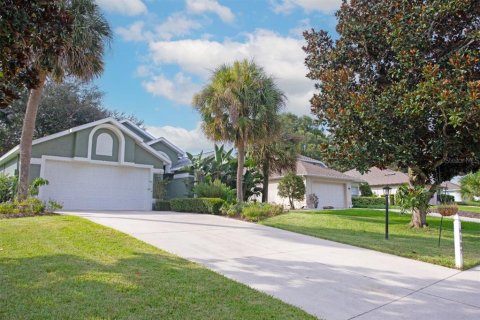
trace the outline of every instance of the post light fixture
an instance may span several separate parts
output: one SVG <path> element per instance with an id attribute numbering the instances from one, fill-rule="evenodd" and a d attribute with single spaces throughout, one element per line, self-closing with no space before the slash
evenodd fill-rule
<path id="1" fill-rule="evenodd" d="M 389 231 L 388 226 L 389 218 L 388 214 L 389 204 L 389 197 L 391 189 L 388 185 L 384 187 L 383 186 L 383 190 L 385 198 L 385 204 L 386 208 L 385 217 L 385 239 L 388 240 L 389 236 Z"/>

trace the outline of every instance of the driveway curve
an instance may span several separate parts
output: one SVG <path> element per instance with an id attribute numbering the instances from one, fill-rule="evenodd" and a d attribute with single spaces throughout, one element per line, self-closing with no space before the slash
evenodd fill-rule
<path id="1" fill-rule="evenodd" d="M 187 259 L 194 261 L 230 278 L 297 306 L 320 318 L 333 319 L 480 319 L 480 267 L 462 272 L 456 270 L 356 247 L 255 224 L 211 215 L 165 212 L 102 211 L 98 212 L 61 212 L 83 217 L 103 225 L 119 230 L 143 241 Z"/>

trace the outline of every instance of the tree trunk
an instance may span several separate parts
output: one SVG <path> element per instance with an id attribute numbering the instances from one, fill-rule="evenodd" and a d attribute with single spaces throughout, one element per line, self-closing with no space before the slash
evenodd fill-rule
<path id="1" fill-rule="evenodd" d="M 31 159 L 32 143 L 37 113 L 41 98 L 47 74 L 45 71 L 41 71 L 39 75 L 39 84 L 38 88 L 30 90 L 30 92 L 23 123 L 20 146 L 20 165 L 19 180 L 17 196 L 18 200 L 23 200 L 28 197 L 29 175 L 30 163 Z"/>
<path id="2" fill-rule="evenodd" d="M 269 164 L 267 160 L 263 165 L 262 167 L 263 181 L 262 200 L 263 204 L 264 203 L 268 202 L 268 194 L 269 174 Z"/>
<path id="3" fill-rule="evenodd" d="M 411 222 L 410 223 L 410 227 L 415 228 L 419 228 L 426 227 L 427 225 L 426 219 L 427 213 L 426 211 L 418 209 L 414 209 L 412 212 Z"/>
<path id="4" fill-rule="evenodd" d="M 294 210 L 295 209 L 294 204 L 294 199 L 291 197 L 289 197 L 289 201 L 291 210 Z"/>
<path id="5" fill-rule="evenodd" d="M 243 201 L 243 175 L 245 156 L 245 147 L 243 142 L 240 142 L 237 147 L 237 178 L 236 184 L 237 192 L 237 199 L 238 203 L 244 202 Z"/>

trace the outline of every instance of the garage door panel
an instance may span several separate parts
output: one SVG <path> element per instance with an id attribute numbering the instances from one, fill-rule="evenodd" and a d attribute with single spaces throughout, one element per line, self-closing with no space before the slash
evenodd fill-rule
<path id="1" fill-rule="evenodd" d="M 146 168 L 140 168 L 89 163 L 74 161 L 62 161 L 46 160 L 43 176 L 49 181 L 49 185 L 42 187 L 40 197 L 44 200 L 52 199 L 63 203 L 64 209 L 93 210 L 150 210 L 151 202 L 150 179 L 151 181 L 150 170 Z"/>
<path id="2" fill-rule="evenodd" d="M 321 208 L 325 206 L 331 206 L 335 208 L 345 208 L 345 184 L 329 183 L 315 183 L 315 181 L 312 185 L 312 193 L 316 194 L 319 200 L 318 208 Z"/>

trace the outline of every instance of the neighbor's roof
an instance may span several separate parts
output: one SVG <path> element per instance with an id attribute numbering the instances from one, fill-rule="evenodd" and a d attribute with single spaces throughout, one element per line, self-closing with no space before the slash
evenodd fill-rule
<path id="1" fill-rule="evenodd" d="M 445 181 L 447 182 L 443 182 L 441 185 L 442 188 L 447 188 L 447 190 L 458 190 L 460 189 L 460 185 L 457 184 L 450 181 Z"/>
<path id="2" fill-rule="evenodd" d="M 303 156 L 299 156 L 296 165 L 296 174 L 302 176 L 307 176 L 346 181 L 363 182 L 361 179 L 349 176 L 335 170 L 327 168 L 324 163 L 318 160 Z M 284 176 L 286 172 L 283 172 L 279 174 L 273 174 L 270 178 L 272 179 L 279 178 Z"/>
<path id="3" fill-rule="evenodd" d="M 409 183 L 409 179 L 407 174 L 401 172 L 388 169 L 382 170 L 376 167 L 371 167 L 369 171 L 363 174 L 354 169 L 343 173 L 349 176 L 359 178 L 365 181 L 372 186 L 395 185 L 399 185 Z"/>

